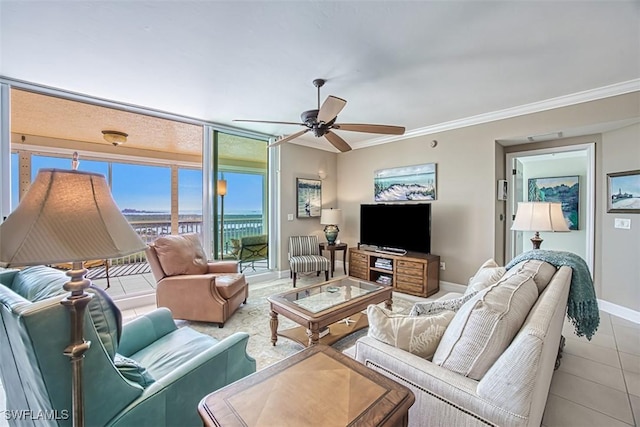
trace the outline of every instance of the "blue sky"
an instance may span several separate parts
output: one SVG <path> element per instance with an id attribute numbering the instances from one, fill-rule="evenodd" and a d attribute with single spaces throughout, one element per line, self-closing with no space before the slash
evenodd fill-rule
<path id="1" fill-rule="evenodd" d="M 171 173 L 169 167 L 113 163 L 112 170 L 113 175 L 112 194 L 120 209 L 131 209 L 151 211 L 170 211 L 170 187 Z M 264 177 L 258 174 L 224 173 L 224 177 L 227 181 L 228 194 L 225 198 L 225 214 L 253 212 L 262 212 L 262 193 Z M 202 178 L 201 171 L 193 169 L 179 169 L 179 204 L 181 212 L 201 212 Z M 71 169 L 71 159 L 40 156 L 33 155 L 32 160 L 32 179 L 36 177 L 38 169 L 45 168 Z M 79 170 L 108 175 L 108 166 L 106 162 L 86 160 L 80 158 Z M 17 153 L 12 158 L 12 205 L 17 206 L 18 192 Z"/>

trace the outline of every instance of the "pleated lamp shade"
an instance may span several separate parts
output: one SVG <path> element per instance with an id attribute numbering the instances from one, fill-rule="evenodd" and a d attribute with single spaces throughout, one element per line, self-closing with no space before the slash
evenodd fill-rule
<path id="1" fill-rule="evenodd" d="M 21 266 L 116 258 L 143 250 L 146 246 L 122 214 L 113 199 L 108 185 L 103 175 L 72 170 L 41 169 L 36 178 L 18 206 L 0 226 L 0 262 L 7 266 Z"/>

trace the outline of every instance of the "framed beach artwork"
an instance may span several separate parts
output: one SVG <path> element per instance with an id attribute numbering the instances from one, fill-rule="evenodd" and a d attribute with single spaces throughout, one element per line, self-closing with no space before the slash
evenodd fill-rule
<path id="1" fill-rule="evenodd" d="M 374 198 L 376 202 L 417 201 L 429 201 L 436 200 L 436 163 L 430 163 L 418 165 L 408 166 L 377 170 L 374 173 Z"/>
<path id="2" fill-rule="evenodd" d="M 562 204 L 562 210 L 568 226 L 570 230 L 579 230 L 579 176 L 564 176 L 562 177 L 550 177 L 530 178 L 528 181 L 528 201 L 559 202 Z"/>
<path id="3" fill-rule="evenodd" d="M 297 218 L 307 218 L 320 217 L 321 211 L 321 193 L 322 181 L 313 179 L 297 178 L 296 181 L 297 209 Z"/>
<path id="4" fill-rule="evenodd" d="M 608 205 L 607 212 L 614 213 L 640 213 L 640 170 L 612 173 L 607 174 L 608 187 Z"/>

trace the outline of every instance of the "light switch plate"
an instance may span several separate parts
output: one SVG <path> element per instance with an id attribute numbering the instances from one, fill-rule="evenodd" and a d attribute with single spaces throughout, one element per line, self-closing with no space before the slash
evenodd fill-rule
<path id="1" fill-rule="evenodd" d="M 631 219 L 625 218 L 615 218 L 614 221 L 614 228 L 623 229 L 630 229 L 631 227 Z"/>
<path id="2" fill-rule="evenodd" d="M 293 221 L 294 219 L 294 215 L 292 214 L 288 214 L 287 217 L 288 221 Z"/>

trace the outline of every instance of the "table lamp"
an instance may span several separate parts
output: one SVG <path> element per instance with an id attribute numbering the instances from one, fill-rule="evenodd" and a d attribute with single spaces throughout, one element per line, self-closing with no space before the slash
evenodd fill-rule
<path id="1" fill-rule="evenodd" d="M 322 209 L 321 214 L 321 218 L 320 223 L 325 226 L 324 230 L 327 241 L 329 245 L 335 245 L 336 239 L 340 230 L 339 231 L 338 225 L 342 220 L 342 215 L 340 209 Z"/>
<path id="2" fill-rule="evenodd" d="M 539 249 L 543 239 L 540 238 L 539 231 L 566 232 L 570 231 L 561 208 L 561 203 L 541 202 L 519 202 L 515 219 L 510 230 L 521 231 L 535 231 L 534 237 L 530 239 L 533 245 L 533 249 Z"/>
<path id="3" fill-rule="evenodd" d="M 64 354 L 72 360 L 72 413 L 74 426 L 84 426 L 82 365 L 84 354 L 91 344 L 83 339 L 83 323 L 85 308 L 93 296 L 85 291 L 91 284 L 90 280 L 84 277 L 87 272 L 82 263 L 87 260 L 116 258 L 144 250 L 145 244 L 129 224 L 113 200 L 104 175 L 73 170 L 41 169 L 18 206 L 0 226 L 0 265 L 15 266 L 44 265 L 67 262 L 72 262 L 72 269 L 66 273 L 71 279 L 62 287 L 71 293 L 60 302 L 70 311 L 71 333 L 71 344 L 64 349 Z"/>

